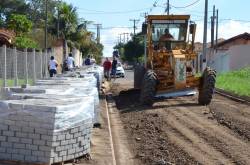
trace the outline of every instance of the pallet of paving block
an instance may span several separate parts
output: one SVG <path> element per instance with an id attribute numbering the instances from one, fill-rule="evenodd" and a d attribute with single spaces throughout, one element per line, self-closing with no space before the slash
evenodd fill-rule
<path id="1" fill-rule="evenodd" d="M 91 160 L 91 158 L 90 154 L 86 154 L 82 156 L 80 156 L 80 157 L 69 160 L 56 163 L 50 164 L 53 165 L 70 165 L 68 164 L 73 165 L 78 165 L 76 164 L 81 163 L 81 160 L 85 160 L 86 161 Z"/>
<path id="2" fill-rule="evenodd" d="M 33 163 L 35 162 L 31 163 L 18 161 L 6 160 L 0 160 L 0 165 L 50 165 L 46 163 Z"/>

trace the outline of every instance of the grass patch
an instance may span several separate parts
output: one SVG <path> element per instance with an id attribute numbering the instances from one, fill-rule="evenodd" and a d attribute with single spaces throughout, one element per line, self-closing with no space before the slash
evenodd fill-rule
<path id="1" fill-rule="evenodd" d="M 13 87 L 14 85 L 14 79 L 7 79 L 7 87 Z M 18 86 L 23 85 L 21 84 L 26 84 L 26 80 L 24 79 L 18 79 Z M 32 79 L 28 79 L 28 82 L 31 86 L 33 84 L 33 80 Z M 4 86 L 3 85 L 3 81 L 4 80 L 0 79 L 0 87 Z"/>
<path id="2" fill-rule="evenodd" d="M 216 79 L 216 87 L 227 91 L 232 92 L 238 95 L 242 96 L 246 96 L 250 97 L 250 67 L 248 67 L 243 69 L 242 69 L 225 73 L 219 74 Z"/>

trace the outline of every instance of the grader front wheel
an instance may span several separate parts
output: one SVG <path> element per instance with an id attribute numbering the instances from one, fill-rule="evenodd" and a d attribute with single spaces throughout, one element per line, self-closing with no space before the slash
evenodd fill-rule
<path id="1" fill-rule="evenodd" d="M 142 104 L 151 106 L 153 104 L 155 93 L 156 95 L 156 89 L 157 81 L 156 76 L 154 72 L 149 70 L 150 71 L 147 71 L 144 75 L 143 81 L 142 84 L 140 99 L 140 101 Z"/>
<path id="2" fill-rule="evenodd" d="M 216 74 L 215 70 L 212 69 L 208 67 L 204 70 L 204 72 L 202 76 L 201 84 L 199 90 L 199 94 L 198 101 L 200 105 L 209 105 L 212 99 L 212 96 L 214 92 L 215 85 L 216 79 Z"/>

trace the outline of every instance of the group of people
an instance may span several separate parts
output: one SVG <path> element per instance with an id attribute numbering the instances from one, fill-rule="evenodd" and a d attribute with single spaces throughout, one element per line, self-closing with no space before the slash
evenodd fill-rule
<path id="1" fill-rule="evenodd" d="M 110 61 L 108 57 L 106 59 L 103 64 L 104 72 L 104 77 L 108 80 L 110 80 L 111 76 L 115 78 L 116 78 L 116 73 L 117 63 L 118 63 L 116 58 L 114 55 L 113 58 L 112 62 Z"/>
<path id="2" fill-rule="evenodd" d="M 50 59 L 48 66 L 50 77 L 52 77 L 57 74 L 57 71 L 58 63 L 55 59 L 54 56 L 51 56 Z M 63 69 L 67 71 L 73 71 L 73 70 L 75 66 L 75 61 L 72 55 L 72 53 L 69 53 L 69 55 L 65 61 L 64 64 Z"/>

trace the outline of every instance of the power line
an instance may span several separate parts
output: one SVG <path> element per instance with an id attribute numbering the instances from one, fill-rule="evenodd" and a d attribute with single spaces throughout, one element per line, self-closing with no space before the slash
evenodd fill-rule
<path id="1" fill-rule="evenodd" d="M 175 6 L 171 4 L 170 5 L 171 7 L 176 8 L 187 8 L 192 6 L 198 3 L 200 0 L 195 0 L 197 1 L 193 2 L 190 4 L 183 6 Z"/>
<path id="2" fill-rule="evenodd" d="M 81 13 L 88 14 L 123 14 L 132 13 L 136 12 L 143 11 L 150 9 L 150 7 L 146 8 L 132 10 L 122 11 L 115 11 L 113 12 L 109 11 L 105 11 L 91 10 L 82 8 L 78 8 L 76 9 L 84 10 L 84 11 L 80 11 Z M 85 11 L 89 11 L 90 12 L 83 12 Z"/>

